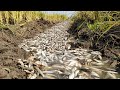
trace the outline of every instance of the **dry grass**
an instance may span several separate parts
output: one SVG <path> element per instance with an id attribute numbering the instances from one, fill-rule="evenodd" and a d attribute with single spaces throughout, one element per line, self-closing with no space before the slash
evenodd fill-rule
<path id="1" fill-rule="evenodd" d="M 45 13 L 44 18 L 46 20 L 54 22 L 59 22 L 67 19 L 67 16 L 59 14 L 49 14 Z"/>
<path id="2" fill-rule="evenodd" d="M 50 15 L 46 13 L 43 13 L 39 11 L 0 11 L 0 24 L 18 24 L 31 21 L 34 20 L 42 18 L 49 21 L 58 22 L 66 19 L 68 18 L 64 15 L 54 14 Z"/>

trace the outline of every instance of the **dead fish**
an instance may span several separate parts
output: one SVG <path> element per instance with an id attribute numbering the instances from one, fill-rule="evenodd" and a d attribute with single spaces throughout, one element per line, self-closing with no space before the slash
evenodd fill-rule
<path id="1" fill-rule="evenodd" d="M 33 74 L 29 74 L 28 79 L 36 79 L 37 77 L 37 75 L 35 74 L 31 75 Z"/>
<path id="2" fill-rule="evenodd" d="M 43 78 L 44 79 L 56 79 L 55 75 L 50 74 L 46 74 Z"/>
<path id="3" fill-rule="evenodd" d="M 99 66 L 104 65 L 104 63 L 100 63 L 99 61 L 99 63 L 93 62 L 91 62 L 91 64 Z"/>
<path id="4" fill-rule="evenodd" d="M 92 62 L 92 60 L 90 59 L 85 60 L 88 62 Z"/>
<path id="5" fill-rule="evenodd" d="M 79 79 L 89 79 L 87 77 L 79 75 Z"/>
<path id="6" fill-rule="evenodd" d="M 58 61 L 61 63 L 63 63 L 63 61 L 61 60 Z"/>
<path id="7" fill-rule="evenodd" d="M 71 70 L 72 68 L 73 67 L 65 66 L 65 70 Z"/>
<path id="8" fill-rule="evenodd" d="M 25 67 L 24 66 L 24 64 L 21 59 L 18 59 L 18 63 L 22 65 L 21 66 Z"/>
<path id="9" fill-rule="evenodd" d="M 92 60 L 98 63 L 101 63 L 101 61 L 96 59 L 94 59 Z"/>
<path id="10" fill-rule="evenodd" d="M 34 61 L 35 56 L 30 56 L 30 58 L 29 56 L 27 60 L 32 61 Z"/>
<path id="11" fill-rule="evenodd" d="M 84 77 L 80 76 L 79 75 L 79 79 L 86 79 Z"/>
<path id="12" fill-rule="evenodd" d="M 100 77 L 97 73 L 92 71 L 91 73 L 91 77 L 95 78 L 96 79 L 100 78 Z"/>
<path id="13" fill-rule="evenodd" d="M 38 71 L 38 72 L 41 76 L 42 75 L 43 78 L 44 76 L 44 75 L 42 71 L 37 67 L 34 68 Z"/>
<path id="14" fill-rule="evenodd" d="M 71 50 L 71 45 L 70 44 L 66 44 L 65 47 L 65 49 L 69 50 L 70 48 Z"/>
<path id="15" fill-rule="evenodd" d="M 21 60 L 25 63 L 29 63 L 29 61 L 25 59 Z"/>
<path id="16" fill-rule="evenodd" d="M 91 54 L 87 54 L 85 57 L 89 59 L 90 57 L 91 59 Z"/>
<path id="17" fill-rule="evenodd" d="M 42 57 L 46 57 L 46 53 L 47 52 L 43 51 L 40 53 L 44 56 Z"/>
<path id="18" fill-rule="evenodd" d="M 103 55 L 98 51 L 92 51 L 91 54 L 94 55 Z"/>
<path id="19" fill-rule="evenodd" d="M 102 75 L 102 70 L 98 69 L 99 68 L 90 67 L 90 69 L 100 75 Z"/>
<path id="20" fill-rule="evenodd" d="M 63 61 L 67 60 L 67 57 L 65 55 L 62 59 Z"/>
<path id="21" fill-rule="evenodd" d="M 43 71 L 44 74 L 52 74 L 56 72 L 53 70 L 51 71 Z"/>
<path id="22" fill-rule="evenodd" d="M 100 55 L 98 55 L 98 57 L 101 61 L 102 60 L 102 56 Z"/>
<path id="23" fill-rule="evenodd" d="M 74 72 L 73 73 L 69 75 L 69 79 L 74 79 L 75 75 Z"/>
<path id="24" fill-rule="evenodd" d="M 31 68 L 27 66 L 29 65 L 24 65 L 24 67 L 29 68 Z"/>
<path id="25" fill-rule="evenodd" d="M 75 77 L 78 75 L 79 71 L 80 70 L 76 70 L 75 73 Z"/>
<path id="26" fill-rule="evenodd" d="M 104 71 L 106 72 L 114 74 L 119 74 L 117 72 L 113 71 Z"/>
<path id="27" fill-rule="evenodd" d="M 82 71 L 90 73 L 91 71 L 92 70 L 88 67 L 83 66 L 83 67 L 80 68 L 80 71 Z"/>
<path id="28" fill-rule="evenodd" d="M 31 74 L 33 73 L 28 70 L 23 70 L 27 73 Z"/>
<path id="29" fill-rule="evenodd" d="M 25 66 L 19 66 L 23 69 L 26 70 L 33 70 L 33 68 L 23 67 Z"/>
<path id="30" fill-rule="evenodd" d="M 63 72 L 57 70 L 57 71 L 59 74 L 63 74 Z"/>
<path id="31" fill-rule="evenodd" d="M 114 67 L 117 65 L 117 60 L 114 60 L 112 64 L 109 66 Z"/>
<path id="32" fill-rule="evenodd" d="M 28 66 L 29 68 L 33 68 L 33 62 L 30 62 Z"/>
<path id="33" fill-rule="evenodd" d="M 77 67 L 73 67 L 75 68 L 72 68 L 72 72 L 75 72 L 77 69 Z"/>
<path id="34" fill-rule="evenodd" d="M 77 78 L 73 78 L 76 79 L 81 79 L 79 77 L 75 77 Z"/>
<path id="35" fill-rule="evenodd" d="M 53 69 L 60 69 L 61 70 L 65 69 L 65 66 L 59 64 L 56 64 L 51 66 Z"/>
<path id="36" fill-rule="evenodd" d="M 113 79 L 117 79 L 115 75 L 116 74 L 108 73 L 107 72 L 106 78 L 110 79 L 108 78 Z"/>
<path id="37" fill-rule="evenodd" d="M 41 65 L 41 62 L 39 61 L 37 61 L 33 64 L 37 65 Z"/>
<path id="38" fill-rule="evenodd" d="M 82 71 L 77 75 L 80 76 L 81 76 L 85 78 L 90 78 L 90 72 L 86 72 Z"/>
<path id="39" fill-rule="evenodd" d="M 79 72 L 78 72 L 76 67 L 74 67 L 73 69 L 72 67 L 72 72 L 69 76 L 69 79 L 74 79 L 77 75 Z"/>
<path id="40" fill-rule="evenodd" d="M 33 64 L 37 65 L 48 66 L 46 62 L 42 61 L 37 61 Z"/>
<path id="41" fill-rule="evenodd" d="M 110 61 L 111 60 L 109 60 L 102 61 L 106 64 L 110 62 Z"/>
<path id="42" fill-rule="evenodd" d="M 69 64 L 68 66 L 74 66 L 78 65 L 78 62 L 74 60 L 72 60 Z"/>

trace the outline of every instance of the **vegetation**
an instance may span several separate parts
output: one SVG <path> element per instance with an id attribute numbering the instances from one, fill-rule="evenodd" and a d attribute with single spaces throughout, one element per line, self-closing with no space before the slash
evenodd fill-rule
<path id="1" fill-rule="evenodd" d="M 75 16 L 72 17 L 72 21 L 75 22 L 79 19 L 84 20 L 82 21 L 86 21 L 83 23 L 86 23 L 87 27 L 91 30 L 95 31 L 96 30 L 100 30 L 104 32 L 105 31 L 110 29 L 110 27 L 112 27 L 116 25 L 119 25 L 120 23 L 120 12 L 118 11 L 79 11 L 81 12 L 76 12 Z M 81 28 L 78 26 L 76 26 L 80 28 L 77 29 L 79 29 Z"/>
<path id="2" fill-rule="evenodd" d="M 43 19 L 54 22 L 57 22 L 67 19 L 67 16 L 63 15 L 55 14 L 50 15 L 46 13 L 43 13 L 39 11 L 0 11 L 0 24 L 18 24 L 28 22 L 34 20 L 43 18 Z"/>
<path id="3" fill-rule="evenodd" d="M 60 22 L 67 19 L 67 16 L 65 15 L 60 14 L 62 15 L 59 14 L 46 14 L 45 12 L 44 17 L 44 19 L 49 21 L 56 22 Z"/>
<path id="4" fill-rule="evenodd" d="M 93 49 L 94 50 L 98 50 L 102 52 L 104 54 L 102 55 L 107 55 L 108 57 L 112 57 L 112 58 L 117 56 L 120 60 L 119 50 L 120 51 L 120 20 L 120 11 L 77 11 L 75 15 L 71 18 L 72 24 L 69 31 L 73 36 L 79 40 L 79 45 L 82 46 L 88 45 L 88 47 Z M 110 54 L 111 53 L 113 54 Z"/>

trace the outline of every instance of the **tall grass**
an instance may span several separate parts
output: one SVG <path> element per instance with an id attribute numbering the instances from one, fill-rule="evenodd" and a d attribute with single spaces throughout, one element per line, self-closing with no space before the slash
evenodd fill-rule
<path id="1" fill-rule="evenodd" d="M 110 29 L 112 27 L 116 25 L 120 25 L 120 11 L 77 11 L 76 14 L 70 19 L 74 22 L 73 23 L 77 21 L 78 19 L 82 20 L 86 22 L 87 26 L 90 30 L 97 31 L 95 30 L 100 30 L 104 33 Z M 81 26 L 77 26 L 79 28 L 77 29 L 81 29 L 79 27 Z"/>
<path id="2" fill-rule="evenodd" d="M 70 32 L 78 38 L 79 38 L 80 42 L 84 41 L 84 44 L 87 44 L 85 43 L 86 39 L 83 38 L 87 38 L 88 42 L 90 43 L 90 47 L 95 48 L 93 49 L 104 51 L 106 47 L 107 48 L 109 48 L 113 47 L 111 48 L 117 47 L 118 49 L 120 45 L 119 40 L 120 42 L 120 11 L 77 11 L 75 15 L 71 18 L 72 23 L 73 23 L 70 28 Z"/>
<path id="3" fill-rule="evenodd" d="M 46 20 L 56 22 L 62 21 L 67 19 L 67 16 L 66 15 L 56 14 L 49 14 L 45 13 L 44 18 Z"/>
<path id="4" fill-rule="evenodd" d="M 0 24 L 17 24 L 25 22 L 27 22 L 38 19 L 42 18 L 46 20 L 56 22 L 64 20 L 67 18 L 65 15 L 54 14 L 50 15 L 49 14 L 38 11 L 0 11 Z"/>

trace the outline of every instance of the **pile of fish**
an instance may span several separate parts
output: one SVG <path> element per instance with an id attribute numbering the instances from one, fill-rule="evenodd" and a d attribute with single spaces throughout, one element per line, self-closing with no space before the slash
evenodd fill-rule
<path id="1" fill-rule="evenodd" d="M 21 68 L 27 73 L 27 79 L 117 79 L 118 77 L 117 78 L 118 73 L 116 72 L 114 68 L 105 68 L 108 62 L 107 60 L 103 60 L 102 58 L 102 54 L 98 51 L 89 50 L 80 48 L 76 48 L 72 49 L 70 44 L 66 44 L 69 42 L 69 37 L 66 37 L 70 34 L 66 32 L 69 26 L 69 22 L 67 21 L 58 24 L 47 30 L 45 32 L 38 35 L 31 39 L 27 39 L 23 41 L 24 42 L 20 44 L 19 47 L 23 49 L 29 54 L 27 58 L 18 60 L 19 66 Z"/>
<path id="2" fill-rule="evenodd" d="M 28 72 L 28 79 L 33 79 L 37 78 L 46 79 L 116 79 L 117 72 L 114 71 L 114 69 L 107 68 L 105 69 L 102 68 L 107 62 L 103 60 L 102 61 L 101 53 L 97 51 L 91 51 L 83 49 L 76 49 L 74 50 L 70 50 L 63 52 L 65 53 L 61 52 L 48 53 L 46 52 L 41 50 L 41 53 L 39 50 L 39 54 L 40 54 L 38 58 L 31 54 L 31 56 L 25 60 L 18 59 L 20 60 L 18 62 L 20 66 L 27 74 Z"/>

